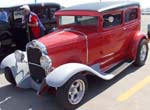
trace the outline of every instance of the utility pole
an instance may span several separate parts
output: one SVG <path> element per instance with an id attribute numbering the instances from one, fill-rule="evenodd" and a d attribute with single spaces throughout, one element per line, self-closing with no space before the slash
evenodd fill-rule
<path id="1" fill-rule="evenodd" d="M 37 1 L 38 0 L 35 0 L 35 4 Z"/>

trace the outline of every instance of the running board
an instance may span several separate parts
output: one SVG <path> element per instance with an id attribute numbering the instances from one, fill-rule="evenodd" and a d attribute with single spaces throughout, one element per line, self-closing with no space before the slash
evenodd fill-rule
<path id="1" fill-rule="evenodd" d="M 129 66 L 133 64 L 134 61 L 125 61 L 123 62 L 122 62 L 115 66 L 111 69 L 105 72 L 105 75 L 109 75 L 113 77 L 114 77 L 119 74 L 124 70 L 129 67 Z"/>

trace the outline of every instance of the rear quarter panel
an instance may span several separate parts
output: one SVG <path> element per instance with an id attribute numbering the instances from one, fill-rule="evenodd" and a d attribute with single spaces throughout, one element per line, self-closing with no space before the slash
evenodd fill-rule
<path id="1" fill-rule="evenodd" d="M 132 60 L 136 60 L 136 58 L 138 47 L 140 43 L 141 40 L 143 39 L 147 39 L 145 34 L 140 32 L 137 32 L 133 38 L 129 45 L 130 49 L 129 47 L 129 58 L 134 59 Z"/>

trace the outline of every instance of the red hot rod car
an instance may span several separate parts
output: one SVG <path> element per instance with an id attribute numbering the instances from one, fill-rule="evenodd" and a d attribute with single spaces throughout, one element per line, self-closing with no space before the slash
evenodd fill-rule
<path id="1" fill-rule="evenodd" d="M 146 35 L 140 32 L 140 23 L 141 19 L 140 6 L 138 2 L 132 2 L 130 1 L 126 2 L 120 1 L 122 2 L 113 2 L 91 3 L 78 5 L 63 9 L 55 13 L 57 21 L 58 29 L 54 32 L 47 35 L 37 40 L 33 40 L 26 45 L 26 51 L 22 51 L 18 50 L 8 56 L 3 60 L 1 64 L 1 68 L 5 69 L 5 75 L 7 80 L 18 87 L 23 88 L 32 88 L 38 91 L 38 95 L 42 93 L 48 89 L 53 88 L 56 92 L 56 96 L 58 101 L 64 108 L 73 109 L 81 105 L 84 101 L 88 89 L 88 85 L 86 77 L 88 75 L 94 75 L 105 80 L 109 80 L 113 78 L 133 63 L 138 66 L 144 65 L 147 58 L 148 50 L 147 39 Z"/>

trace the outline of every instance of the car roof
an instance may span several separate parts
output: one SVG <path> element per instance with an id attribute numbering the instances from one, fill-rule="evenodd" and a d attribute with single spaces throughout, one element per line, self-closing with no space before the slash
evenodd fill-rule
<path id="1" fill-rule="evenodd" d="M 60 4 L 51 2 L 45 2 L 41 3 L 34 3 L 26 4 L 30 6 L 30 8 L 35 7 L 48 6 L 53 7 L 51 8 L 56 7 L 61 7 Z M 1 7 L 1 9 L 9 8 L 16 9 L 24 5 L 24 4 L 20 5 L 17 5 L 5 7 Z"/>
<path id="2" fill-rule="evenodd" d="M 81 4 L 73 6 L 63 9 L 61 10 L 85 10 L 96 11 L 101 12 L 113 10 L 122 8 L 132 6 L 140 6 L 139 2 L 131 1 L 111 1 L 107 2 L 99 2 L 89 3 Z"/>
<path id="3" fill-rule="evenodd" d="M 38 3 L 34 4 L 34 3 L 28 5 L 32 7 L 33 6 L 60 6 L 60 4 L 56 3 L 54 3 L 50 2 L 52 3 L 46 2 L 42 3 Z"/>

